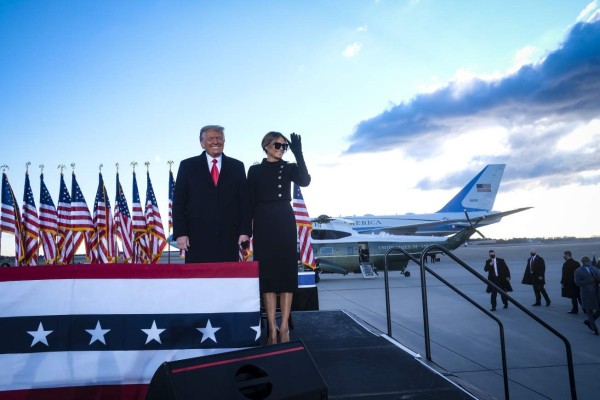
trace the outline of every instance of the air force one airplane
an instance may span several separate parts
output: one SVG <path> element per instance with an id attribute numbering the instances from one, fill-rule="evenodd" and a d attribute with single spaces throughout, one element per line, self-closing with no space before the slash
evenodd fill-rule
<path id="1" fill-rule="evenodd" d="M 311 241 L 315 257 L 318 262 L 320 270 L 327 273 L 339 273 L 344 274 L 361 272 L 361 267 L 367 264 L 376 269 L 384 270 L 385 264 L 385 254 L 392 248 L 401 248 L 418 258 L 425 248 L 434 244 L 441 245 L 449 250 L 454 250 L 468 240 L 476 230 L 475 225 L 480 221 L 474 220 L 474 224 L 466 227 L 449 237 L 379 234 L 364 234 L 356 232 L 347 221 L 325 216 L 321 216 L 313 221 L 313 229 L 311 233 Z M 388 257 L 388 266 L 390 271 L 398 270 L 406 277 L 410 276 L 407 266 L 409 258 L 399 252 L 392 252 Z M 432 251 L 429 255 L 436 255 L 440 251 Z"/>
<path id="2" fill-rule="evenodd" d="M 506 164 L 489 164 L 477 175 L 456 195 L 443 207 L 438 212 L 427 214 L 382 215 L 349 216 L 340 217 L 349 221 L 354 230 L 361 233 L 372 233 L 385 232 L 398 235 L 425 235 L 444 236 L 455 233 L 470 225 L 469 220 L 475 219 L 479 220 L 479 227 L 499 222 L 505 216 L 520 212 L 532 208 L 527 207 L 501 212 L 492 210 Z"/>

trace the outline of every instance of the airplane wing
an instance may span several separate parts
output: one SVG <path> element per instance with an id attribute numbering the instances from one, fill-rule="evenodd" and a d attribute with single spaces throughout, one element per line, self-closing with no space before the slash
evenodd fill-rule
<path id="1" fill-rule="evenodd" d="M 492 212 L 492 213 L 482 218 L 487 219 L 493 218 L 496 219 L 500 219 L 505 216 L 506 216 L 520 212 L 533 208 L 534 207 L 522 207 L 524 208 L 520 208 L 507 211 L 503 212 Z"/>

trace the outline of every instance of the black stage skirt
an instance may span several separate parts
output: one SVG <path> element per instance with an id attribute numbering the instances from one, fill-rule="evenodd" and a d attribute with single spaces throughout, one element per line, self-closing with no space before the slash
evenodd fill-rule
<path id="1" fill-rule="evenodd" d="M 279 202 L 258 203 L 255 210 L 253 232 L 254 260 L 259 262 L 259 280 L 261 293 L 273 292 L 277 293 L 297 291 L 297 258 L 297 235 L 295 219 L 290 201 L 277 201 Z"/>

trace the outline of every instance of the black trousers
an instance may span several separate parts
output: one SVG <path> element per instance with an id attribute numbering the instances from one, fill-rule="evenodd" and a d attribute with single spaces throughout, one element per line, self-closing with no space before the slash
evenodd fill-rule
<path id="1" fill-rule="evenodd" d="M 578 304 L 579 302 L 577 298 L 571 298 L 572 306 L 572 310 L 570 311 L 577 312 L 578 312 Z"/>
<path id="2" fill-rule="evenodd" d="M 490 296 L 491 301 L 491 305 L 493 309 L 495 309 L 497 304 L 497 299 L 498 291 L 492 288 L 490 293 L 491 297 Z M 506 305 L 508 305 L 508 301 L 506 297 L 507 296 L 501 295 L 501 299 L 503 304 Z"/>
<path id="3" fill-rule="evenodd" d="M 544 287 L 544 284 L 533 284 L 533 288 L 535 297 L 535 303 L 537 304 L 541 304 L 541 296 L 543 296 L 546 302 L 546 303 L 550 303 L 550 299 Z"/>

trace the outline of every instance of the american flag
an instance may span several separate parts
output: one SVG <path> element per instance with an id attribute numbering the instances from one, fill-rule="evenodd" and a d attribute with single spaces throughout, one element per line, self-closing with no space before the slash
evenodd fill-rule
<path id="1" fill-rule="evenodd" d="M 173 226 L 172 212 L 175 186 L 175 182 L 173 174 L 171 170 L 169 170 L 169 186 L 168 207 L 168 224 L 169 232 L 172 230 Z"/>
<path id="2" fill-rule="evenodd" d="M 38 261 L 39 239 L 40 224 L 28 173 L 26 171 L 25 178 L 25 185 L 24 190 L 22 222 L 24 247 L 25 253 L 24 258 L 21 264 L 25 266 L 30 265 L 37 265 Z"/>
<path id="3" fill-rule="evenodd" d="M 75 253 L 72 251 L 73 243 L 73 233 L 71 225 L 71 197 L 65 183 L 63 174 L 61 172 L 60 181 L 60 187 L 57 212 L 57 216 L 58 220 L 57 225 L 57 260 L 58 264 L 67 264 L 71 261 L 70 258 Z"/>
<path id="4" fill-rule="evenodd" d="M 250 239 L 248 248 L 244 249 L 240 245 L 238 251 L 239 261 L 241 262 L 245 262 L 249 261 L 253 254 L 253 241 L 251 237 Z"/>
<path id="5" fill-rule="evenodd" d="M 76 179 L 75 173 L 73 171 L 72 178 L 71 203 L 71 228 L 73 231 L 73 253 L 71 259 L 85 238 L 86 258 L 91 260 L 92 244 L 91 243 L 94 231 L 94 226 L 90 212 L 85 199 Z"/>
<path id="6" fill-rule="evenodd" d="M 135 170 L 133 173 L 133 188 L 132 211 L 133 214 L 132 219 L 134 253 L 134 262 L 146 264 L 150 262 L 148 243 L 146 220 L 141 204 Z"/>
<path id="7" fill-rule="evenodd" d="M 175 185 L 175 181 L 171 170 L 169 170 L 169 192 L 168 217 L 168 221 L 169 235 L 171 232 L 173 227 L 173 223 L 172 214 Z M 185 258 L 185 250 L 180 249 L 179 254 L 180 258 Z"/>
<path id="8" fill-rule="evenodd" d="M 94 234 L 92 263 L 100 263 L 104 264 L 114 262 L 114 249 L 113 226 L 111 219 L 111 208 L 101 172 L 99 174 L 99 181 L 94 204 L 93 218 Z"/>
<path id="9" fill-rule="evenodd" d="M 166 245 L 166 240 L 161 217 L 148 171 L 147 176 L 146 204 L 145 213 L 151 259 L 151 263 L 157 263 Z"/>
<path id="10" fill-rule="evenodd" d="M 22 238 L 23 230 L 21 224 L 21 217 L 18 205 L 14 196 L 13 191 L 9 183 L 8 178 L 5 172 L 3 172 L 2 181 L 1 206 L 0 213 L 0 233 L 5 232 L 13 234 L 15 238 L 15 254 L 16 264 L 20 265 L 25 255 Z"/>
<path id="11" fill-rule="evenodd" d="M 44 253 L 46 264 L 52 264 L 56 261 L 57 255 L 56 240 L 58 216 L 55 206 L 43 179 L 43 172 L 40 176 L 40 207 L 39 211 L 40 231 L 40 236 Z"/>
<path id="12" fill-rule="evenodd" d="M 306 266 L 313 269 L 317 267 L 315 262 L 312 248 L 310 235 L 313 228 L 300 188 L 300 187 L 294 184 L 293 189 L 293 209 L 296 221 L 301 262 Z"/>
<path id="13" fill-rule="evenodd" d="M 116 234 L 121 242 L 122 246 L 124 262 L 132 262 L 133 258 L 133 238 L 132 221 L 128 206 L 119 178 L 119 174 L 117 171 L 116 176 L 116 195 L 114 213 L 114 221 Z"/>

